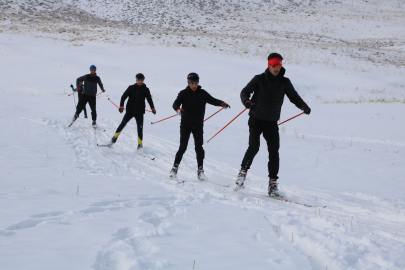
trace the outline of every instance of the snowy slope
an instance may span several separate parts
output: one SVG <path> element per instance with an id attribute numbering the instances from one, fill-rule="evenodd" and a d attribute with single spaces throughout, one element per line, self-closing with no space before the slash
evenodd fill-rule
<path id="1" fill-rule="evenodd" d="M 346 269 L 405 269 L 405 202 L 404 198 L 405 130 L 402 117 L 405 111 L 404 48 L 404 4 L 401 0 L 367 1 L 164 1 L 0 0 L 0 82 L 0 125 L 2 132 L 0 145 L 0 269 Z M 206 141 L 244 109 L 239 99 L 239 92 L 253 76 L 265 71 L 267 54 L 275 49 L 284 55 L 286 74 L 313 111 L 280 126 L 281 146 L 280 191 L 289 200 L 311 206 L 276 201 L 267 197 L 267 153 L 265 140 L 248 174 L 246 189 L 236 192 L 232 190 L 248 140 L 247 112 L 243 114 L 209 143 L 205 143 L 205 169 L 209 182 L 197 182 L 194 147 L 192 139 L 179 169 L 179 177 L 186 182 L 180 185 L 168 178 L 179 140 L 179 117 L 153 125 L 148 123 L 173 115 L 172 102 L 186 84 L 186 75 L 192 71 L 199 73 L 202 87 L 215 97 L 227 101 L 233 108 L 222 111 L 206 122 L 204 137 Z M 107 98 L 117 104 L 127 86 L 134 83 L 134 74 L 144 72 L 158 115 L 145 114 L 143 153 L 136 153 L 136 123 L 131 120 L 113 148 L 100 148 L 95 144 L 108 142 L 123 117 Z M 107 92 L 97 98 L 99 131 L 94 131 L 83 116 L 68 130 L 77 97 L 67 95 L 71 93 L 69 86 L 77 77 L 87 73 L 89 64 L 95 64 Z M 301 112 L 285 98 L 281 121 Z M 220 108 L 207 106 L 206 117 L 214 113 Z"/>
<path id="2" fill-rule="evenodd" d="M 261 149 L 252 167 L 245 191 L 235 193 L 232 189 L 240 161 L 247 146 L 247 114 L 243 115 L 205 147 L 207 158 L 204 166 L 210 182 L 200 184 L 196 179 L 196 164 L 192 143 L 180 167 L 179 176 L 187 182 L 179 185 L 167 178 L 178 144 L 178 119 L 174 118 L 152 126 L 147 123 L 172 115 L 171 102 L 185 85 L 185 75 L 192 69 L 201 75 L 201 85 L 216 97 L 224 99 L 233 107 L 207 121 L 205 128 L 206 140 L 244 108 L 238 101 L 238 93 L 251 76 L 262 71 L 263 61 L 199 52 L 198 62 L 189 64 L 196 54 L 195 50 L 140 47 L 135 51 L 130 47 L 92 43 L 82 47 L 68 47 L 70 43 L 3 34 L 1 50 L 3 82 L 0 119 L 3 130 L 0 159 L 2 180 L 1 200 L 0 241 L 2 269 L 193 269 L 218 269 L 402 269 L 405 265 L 402 255 L 405 241 L 403 192 L 404 130 L 398 115 L 404 112 L 403 103 L 326 103 L 321 100 L 332 100 L 343 83 L 336 74 L 340 71 L 318 67 L 307 75 L 307 67 L 285 66 L 290 78 L 314 110 L 310 116 L 302 116 L 285 124 L 280 131 L 282 135 L 280 189 L 287 198 L 313 207 L 273 201 L 265 196 L 267 181 L 265 146 Z M 136 130 L 134 122 L 130 123 L 112 149 L 95 146 L 109 140 L 122 117 L 107 98 L 117 102 L 128 84 L 133 83 L 133 75 L 139 71 L 144 72 L 155 101 L 158 115 L 145 114 L 145 154 L 156 157 L 155 162 L 136 153 Z M 68 85 L 78 76 L 85 73 L 87 62 L 96 63 L 107 92 L 98 98 L 99 126 L 107 132 L 92 131 L 89 120 L 81 118 L 69 129 L 65 129 L 75 109 Z M 390 86 L 394 95 L 403 93 L 402 77 L 363 73 L 347 76 L 347 84 L 355 84 L 362 90 L 371 84 L 378 88 Z M 286 100 L 281 119 L 286 119 L 300 112 Z M 332 79 L 335 91 L 324 91 Z M 218 109 L 207 107 L 207 117 Z M 331 78 L 326 82 L 314 80 L 319 77 Z M 217 76 L 217 70 L 222 70 L 222 76 Z M 209 65 L 215 61 L 216 70 Z"/>

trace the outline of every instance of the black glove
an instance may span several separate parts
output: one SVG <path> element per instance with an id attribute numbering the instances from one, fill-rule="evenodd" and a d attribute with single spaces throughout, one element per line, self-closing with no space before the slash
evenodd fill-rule
<path id="1" fill-rule="evenodd" d="M 229 104 L 228 106 L 228 104 L 224 102 L 220 105 L 225 109 L 231 108 Z"/>
<path id="2" fill-rule="evenodd" d="M 152 112 L 155 116 L 156 114 L 156 109 L 154 108 L 152 108 Z"/>
<path id="3" fill-rule="evenodd" d="M 247 100 L 244 102 L 244 106 L 248 109 L 251 109 L 252 108 L 254 104 L 252 104 L 251 100 L 247 99 L 249 100 Z"/>
<path id="4" fill-rule="evenodd" d="M 309 115 L 311 111 L 311 110 L 307 105 L 303 105 L 302 110 L 303 110 L 305 114 Z"/>
<path id="5" fill-rule="evenodd" d="M 124 111 L 124 107 L 122 106 L 120 107 L 119 108 L 119 112 L 122 113 Z"/>
<path id="6" fill-rule="evenodd" d="M 176 113 L 180 116 L 182 116 L 183 113 L 182 112 L 183 110 L 179 108 L 179 109 L 176 110 Z"/>
<path id="7" fill-rule="evenodd" d="M 71 83 L 70 87 L 73 88 L 73 85 Z"/>

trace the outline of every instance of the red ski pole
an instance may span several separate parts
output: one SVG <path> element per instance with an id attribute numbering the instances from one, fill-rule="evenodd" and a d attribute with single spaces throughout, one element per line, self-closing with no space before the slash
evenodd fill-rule
<path id="1" fill-rule="evenodd" d="M 157 123 L 168 119 L 174 117 L 178 115 L 179 114 L 176 114 L 174 115 L 161 120 L 155 122 L 151 122 L 152 125 Z"/>
<path id="2" fill-rule="evenodd" d="M 208 120 L 209 119 L 222 110 L 224 109 L 222 108 L 216 112 L 204 120 L 204 122 Z"/>
<path id="3" fill-rule="evenodd" d="M 103 93 L 104 92 L 100 92 L 100 93 L 95 96 L 97 96 Z"/>
<path id="4" fill-rule="evenodd" d="M 225 126 L 218 132 L 209 140 L 206 142 L 208 143 L 223 130 L 230 124 L 245 111 L 248 109 L 246 108 L 240 113 Z"/>
<path id="5" fill-rule="evenodd" d="M 112 103 L 112 104 L 118 108 L 119 108 L 115 103 L 110 100 L 110 98 L 107 99 Z"/>
<path id="6" fill-rule="evenodd" d="M 283 122 L 278 124 L 279 125 L 280 125 L 295 118 L 305 113 L 303 112 L 299 114 Z"/>

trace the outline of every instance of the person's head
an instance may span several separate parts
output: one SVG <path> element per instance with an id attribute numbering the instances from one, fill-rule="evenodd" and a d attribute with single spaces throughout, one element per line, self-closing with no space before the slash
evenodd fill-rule
<path id="1" fill-rule="evenodd" d="M 96 72 L 96 66 L 95 65 L 91 65 L 90 68 L 91 75 L 92 73 L 94 75 Z"/>
<path id="2" fill-rule="evenodd" d="M 136 76 L 136 83 L 138 86 L 142 86 L 145 79 L 145 77 L 142 73 L 138 73 Z"/>
<path id="3" fill-rule="evenodd" d="M 198 74 L 193 72 L 194 73 L 189 73 L 187 77 L 188 86 L 194 91 L 196 91 L 198 87 L 199 79 L 199 78 Z"/>
<path id="4" fill-rule="evenodd" d="M 282 66 L 282 61 L 283 59 L 281 55 L 277 53 L 271 53 L 268 57 L 268 68 L 271 74 L 275 76 L 277 76 L 279 73 Z"/>

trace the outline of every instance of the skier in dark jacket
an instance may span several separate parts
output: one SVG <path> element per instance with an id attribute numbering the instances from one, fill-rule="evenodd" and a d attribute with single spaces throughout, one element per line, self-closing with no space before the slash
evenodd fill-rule
<path id="1" fill-rule="evenodd" d="M 145 77 L 142 73 L 136 74 L 136 84 L 129 86 L 122 96 L 120 103 L 119 112 L 122 113 L 124 109 L 124 103 L 127 98 L 129 98 L 126 107 L 126 113 L 122 121 L 111 140 L 111 144 L 114 144 L 123 129 L 130 120 L 134 117 L 136 121 L 137 125 L 138 139 L 138 145 L 137 150 L 143 147 L 142 143 L 143 137 L 143 125 L 145 110 L 145 97 L 148 102 L 153 114 L 157 114 L 156 113 L 149 89 L 144 83 Z"/>
<path id="2" fill-rule="evenodd" d="M 263 73 L 254 77 L 241 92 L 240 97 L 242 102 L 247 109 L 250 109 L 249 114 L 250 117 L 248 122 L 249 128 L 249 146 L 243 158 L 240 171 L 236 181 L 237 186 L 243 186 L 247 172 L 251 165 L 255 156 L 259 150 L 260 142 L 260 135 L 262 134 L 267 143 L 269 155 L 268 169 L 269 175 L 269 183 L 268 192 L 271 197 L 280 197 L 277 185 L 279 166 L 279 146 L 280 142 L 277 122 L 280 118 L 280 114 L 285 94 L 289 100 L 306 114 L 310 114 L 310 109 L 295 90 L 289 79 L 284 76 L 286 70 L 282 66 L 282 56 L 277 53 L 271 53 L 268 57 L 268 69 Z M 252 92 L 253 94 L 252 99 L 250 99 Z"/>
<path id="3" fill-rule="evenodd" d="M 85 82 L 85 86 L 82 97 L 79 100 L 76 110 L 76 112 L 72 120 L 75 121 L 79 116 L 82 111 L 85 107 L 88 102 L 92 112 L 92 124 L 95 128 L 97 118 L 96 107 L 96 103 L 97 83 L 103 92 L 105 92 L 103 85 L 100 78 L 96 74 L 96 66 L 91 64 L 90 69 L 91 73 L 78 78 L 77 77 L 76 84 L 78 93 L 82 90 L 80 82 Z"/>
<path id="4" fill-rule="evenodd" d="M 203 165 L 203 161 L 205 154 L 203 147 L 203 126 L 205 111 L 205 107 L 207 103 L 216 106 L 221 106 L 226 109 L 231 107 L 223 101 L 214 98 L 207 92 L 198 85 L 199 81 L 199 76 L 195 73 L 191 73 L 187 75 L 188 85 L 186 89 L 180 91 L 176 99 L 173 104 L 173 108 L 181 118 L 180 131 L 180 145 L 175 157 L 174 165 L 170 173 L 170 178 L 176 178 L 177 176 L 178 167 L 187 148 L 190 135 L 192 132 L 194 139 L 198 170 L 197 171 L 198 179 L 205 180 Z"/>

